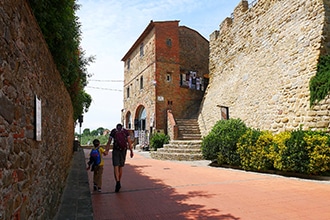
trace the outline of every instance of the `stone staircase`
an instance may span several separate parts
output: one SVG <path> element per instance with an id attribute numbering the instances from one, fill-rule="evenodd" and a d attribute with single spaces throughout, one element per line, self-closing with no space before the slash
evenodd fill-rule
<path id="1" fill-rule="evenodd" d="M 169 160 L 188 161 L 199 160 L 203 160 L 203 157 L 200 149 L 202 141 L 200 140 L 171 140 L 169 144 L 165 144 L 162 149 L 161 147 L 156 151 L 150 151 L 152 159 Z"/>
<path id="2" fill-rule="evenodd" d="M 178 140 L 201 140 L 201 135 L 198 124 L 197 119 L 176 119 L 176 123 L 178 128 Z"/>
<path id="3" fill-rule="evenodd" d="M 202 144 L 201 136 L 198 124 L 196 119 L 177 119 L 176 121 L 178 128 L 178 140 L 170 140 L 169 144 L 165 144 L 162 149 L 161 147 L 156 151 L 151 151 L 151 157 L 155 159 L 168 160 L 190 161 L 197 160 L 203 160 L 201 149 L 201 142 Z"/>

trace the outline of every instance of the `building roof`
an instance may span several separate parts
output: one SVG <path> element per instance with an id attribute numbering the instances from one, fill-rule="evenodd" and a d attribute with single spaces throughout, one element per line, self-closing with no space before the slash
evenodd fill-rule
<path id="1" fill-rule="evenodd" d="M 179 23 L 179 20 L 169 21 L 160 21 L 154 22 L 152 19 L 149 24 L 143 32 L 135 42 L 133 45 L 124 56 L 121 60 L 122 61 L 124 61 L 128 59 L 131 54 L 135 49 L 139 47 L 139 46 L 143 41 L 143 40 L 151 31 L 155 26 L 156 24 L 160 23 L 164 23 L 175 22 Z"/>

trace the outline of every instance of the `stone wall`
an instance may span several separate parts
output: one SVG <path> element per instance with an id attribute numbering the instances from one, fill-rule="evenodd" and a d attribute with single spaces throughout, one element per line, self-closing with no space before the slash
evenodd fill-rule
<path id="1" fill-rule="evenodd" d="M 330 97 L 326 98 L 318 106 L 310 107 L 309 81 L 316 73 L 319 56 L 329 52 L 329 10 L 330 5 L 329 1 L 300 0 L 295 1 L 289 0 L 260 0 L 253 6 L 249 6 L 247 1 L 241 1 L 234 11 L 232 18 L 227 18 L 222 22 L 218 31 L 213 32 L 210 36 L 210 83 L 206 92 L 199 117 L 199 122 L 202 135 L 206 135 L 220 118 L 220 106 L 229 107 L 229 118 L 240 118 L 250 127 L 258 128 L 264 130 L 269 130 L 275 133 L 280 131 L 298 129 L 300 125 L 305 129 L 329 129 L 330 107 Z"/>
<path id="2" fill-rule="evenodd" d="M 53 60 L 37 24 L 26 1 L 22 0 L 13 0 L 9 1 L 0 1 L 0 118 L 0 219 L 52 219 L 57 211 L 67 175 L 73 152 L 74 128 L 73 111 L 69 95 L 54 64 Z M 41 100 L 41 124 L 41 140 L 36 141 L 36 97 Z"/>

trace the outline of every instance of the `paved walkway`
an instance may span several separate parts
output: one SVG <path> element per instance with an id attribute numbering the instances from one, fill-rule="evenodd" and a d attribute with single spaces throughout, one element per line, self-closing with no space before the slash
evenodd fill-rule
<path id="1" fill-rule="evenodd" d="M 284 220 L 301 220 L 305 219 L 330 220 L 330 181 L 318 181 L 284 177 L 278 175 L 264 174 L 221 168 L 209 167 L 207 161 L 189 162 L 181 162 L 165 161 L 150 159 L 148 152 L 135 152 L 134 158 L 127 158 L 122 179 L 122 190 L 118 193 L 114 192 L 115 184 L 111 162 L 111 155 L 105 156 L 105 163 L 102 192 L 94 192 L 92 188 L 92 173 L 88 171 L 89 185 L 93 207 L 94 220 L 127 219 L 145 220 L 162 219 L 197 219 L 244 220 L 269 219 Z M 84 150 L 87 161 L 88 149 Z"/>
<path id="2" fill-rule="evenodd" d="M 93 212 L 91 196 L 88 179 L 88 175 L 85 168 L 86 167 L 84 151 L 79 147 L 79 151 L 75 151 L 73 157 L 69 174 L 67 180 L 66 186 L 63 192 L 61 204 L 58 212 L 54 219 L 55 220 L 93 220 Z"/>

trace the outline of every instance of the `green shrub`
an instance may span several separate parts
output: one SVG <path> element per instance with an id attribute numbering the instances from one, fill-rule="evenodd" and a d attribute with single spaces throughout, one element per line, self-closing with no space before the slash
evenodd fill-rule
<path id="1" fill-rule="evenodd" d="M 274 160 L 273 153 L 274 137 L 272 133 L 268 131 L 263 131 L 259 137 L 256 143 L 255 154 L 254 153 L 251 159 L 251 167 L 256 170 L 270 170 L 274 169 Z"/>
<path id="2" fill-rule="evenodd" d="M 217 155 L 217 159 L 216 160 L 217 164 L 222 165 L 222 164 L 226 164 L 227 162 L 226 158 L 222 155 L 223 154 L 219 152 Z"/>
<path id="3" fill-rule="evenodd" d="M 295 131 L 291 132 L 291 136 L 285 142 L 285 147 L 282 147 L 278 152 L 278 158 L 281 158 L 275 160 L 275 168 L 284 171 L 303 173 L 310 174 L 320 174 L 326 172 L 330 170 L 330 149 L 329 145 L 330 143 L 329 136 L 327 133 L 320 131 L 304 131 L 300 129 Z"/>
<path id="4" fill-rule="evenodd" d="M 158 148 L 162 148 L 164 144 L 170 143 L 169 142 L 170 139 L 169 136 L 162 133 L 156 133 L 152 135 L 150 139 L 150 146 L 153 150 L 157 151 Z"/>
<path id="5" fill-rule="evenodd" d="M 241 120 L 237 119 L 231 119 L 217 122 L 208 135 L 203 138 L 202 145 L 202 152 L 205 159 L 217 161 L 218 165 L 222 165 L 226 164 L 233 165 L 238 165 L 246 170 L 269 170 L 274 169 L 282 171 L 318 175 L 328 175 L 330 172 L 330 135 L 324 131 L 303 131 L 301 128 L 292 132 L 287 131 L 276 134 L 266 131 L 262 131 L 251 128 L 247 128 Z"/>
<path id="6" fill-rule="evenodd" d="M 310 106 L 311 106 L 319 102 L 319 101 L 324 99 L 330 92 L 330 55 L 324 55 L 326 56 L 321 56 L 317 65 L 317 70 L 316 75 L 311 78 L 310 83 Z"/>
<path id="7" fill-rule="evenodd" d="M 217 159 L 217 155 L 219 152 L 218 140 L 217 140 L 218 135 L 216 135 L 213 131 L 203 138 L 201 147 L 202 153 L 204 158 L 208 160 L 213 160 Z"/>
<path id="8" fill-rule="evenodd" d="M 246 170 L 251 170 L 252 168 L 251 163 L 253 154 L 255 154 L 255 149 L 256 143 L 258 139 L 261 134 L 261 131 L 256 129 L 248 128 L 248 129 L 244 135 L 242 135 L 237 144 L 237 151 L 240 156 L 241 167 Z"/>
<path id="9" fill-rule="evenodd" d="M 304 137 L 304 141 L 306 142 L 308 151 L 309 153 L 309 160 L 308 171 L 306 171 L 310 174 L 320 174 L 326 172 L 330 170 L 330 140 L 329 135 L 323 132 L 306 132 L 305 136 Z"/>
<path id="10" fill-rule="evenodd" d="M 92 146 L 93 145 L 92 143 L 94 139 L 99 139 L 101 145 L 105 145 L 106 144 L 108 140 L 108 136 L 100 135 L 83 135 L 81 138 L 81 145 L 88 145 Z"/>
<path id="11" fill-rule="evenodd" d="M 209 134 L 203 138 L 202 145 L 202 151 L 203 155 L 206 159 L 213 160 L 219 160 L 219 154 L 222 159 L 217 163 L 222 162 L 219 164 L 240 165 L 240 159 L 239 155 L 236 150 L 237 150 L 237 143 L 240 137 L 246 132 L 247 128 L 243 121 L 239 119 L 231 119 L 227 120 L 221 120 L 216 123 Z"/>
<path id="12" fill-rule="evenodd" d="M 274 135 L 274 143 L 271 147 L 271 151 L 270 156 L 274 162 L 274 168 L 278 170 L 283 170 L 282 156 L 281 158 L 281 156 L 286 149 L 287 148 L 285 144 L 288 139 L 290 139 L 291 135 L 291 132 L 286 131 L 278 134 Z"/>
<path id="13" fill-rule="evenodd" d="M 299 129 L 291 132 L 291 136 L 290 137 L 285 143 L 286 148 L 282 151 L 280 155 L 282 159 L 282 170 L 285 171 L 301 173 L 305 173 L 308 171 L 309 159 L 309 155 L 306 141 L 304 139 L 305 133 L 301 128 Z"/>
<path id="14" fill-rule="evenodd" d="M 239 153 L 241 161 L 241 165 L 243 169 L 250 170 L 265 170 L 274 169 L 274 146 L 273 148 L 274 142 L 274 137 L 272 133 L 268 131 L 262 131 L 251 129 L 249 129 L 239 140 L 237 152 Z"/>

